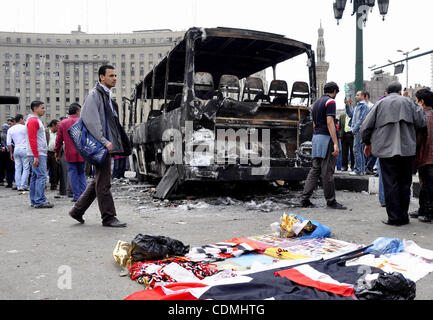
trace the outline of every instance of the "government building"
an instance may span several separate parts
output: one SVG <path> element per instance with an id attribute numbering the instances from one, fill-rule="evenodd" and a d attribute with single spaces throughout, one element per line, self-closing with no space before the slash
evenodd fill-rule
<path id="1" fill-rule="evenodd" d="M 90 89 L 94 87 L 98 80 L 98 68 L 104 64 L 111 64 L 116 68 L 117 76 L 117 82 L 116 87 L 112 89 L 113 97 L 121 105 L 122 96 L 129 97 L 134 87 L 153 67 L 158 61 L 168 53 L 174 44 L 183 38 L 184 31 L 172 31 L 167 29 L 157 30 L 143 30 L 130 33 L 102 34 L 90 34 L 83 32 L 79 26 L 77 31 L 73 31 L 69 34 L 0 32 L 0 95 L 13 96 L 19 97 L 20 101 L 19 105 L 0 105 L 0 124 L 5 123 L 8 117 L 13 117 L 19 113 L 25 115 L 31 112 L 30 105 L 33 100 L 40 100 L 45 103 L 47 110 L 43 120 L 46 125 L 50 120 L 59 118 L 66 115 L 70 104 L 76 102 L 82 105 Z"/>

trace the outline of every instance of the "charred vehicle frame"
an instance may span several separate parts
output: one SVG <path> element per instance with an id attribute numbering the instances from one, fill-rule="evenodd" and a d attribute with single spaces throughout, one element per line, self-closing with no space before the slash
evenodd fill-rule
<path id="1" fill-rule="evenodd" d="M 132 165 L 139 178 L 150 177 L 160 179 L 155 196 L 166 198 L 174 187 L 186 181 L 226 181 L 271 180 L 299 181 L 305 179 L 311 166 L 311 140 L 313 131 L 310 106 L 316 100 L 316 80 L 314 52 L 309 44 L 293 40 L 277 34 L 248 30 L 217 27 L 204 29 L 192 28 L 186 31 L 184 38 L 138 83 L 130 99 L 124 98 L 124 109 L 128 103 L 131 138 L 133 144 Z M 295 80 L 290 92 L 286 81 L 276 79 L 276 65 L 306 53 L 309 83 Z M 253 75 L 272 67 L 273 78 L 266 92 L 261 78 Z"/>

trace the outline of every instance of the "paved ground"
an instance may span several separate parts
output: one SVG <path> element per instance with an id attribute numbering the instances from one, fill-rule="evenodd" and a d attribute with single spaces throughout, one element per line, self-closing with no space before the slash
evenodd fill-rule
<path id="1" fill-rule="evenodd" d="M 226 195 L 203 198 L 189 196 L 188 200 L 166 201 L 154 201 L 151 196 L 151 186 L 130 184 L 126 181 L 114 183 L 113 191 L 119 219 L 128 223 L 128 228 L 116 229 L 102 227 L 96 202 L 91 206 L 86 215 L 86 223 L 82 225 L 75 222 L 67 214 L 72 204 L 69 198 L 56 199 L 54 191 L 47 191 L 48 199 L 55 204 L 55 208 L 38 210 L 30 207 L 28 195 L 0 187 L 0 299 L 7 300 L 23 299 L 27 300 L 52 299 L 66 300 L 85 299 L 118 300 L 142 289 L 142 286 L 125 277 L 120 277 L 120 268 L 113 259 L 112 252 L 118 240 L 131 241 L 138 233 L 167 236 L 192 246 L 197 246 L 241 236 L 251 236 L 271 233 L 270 224 L 277 221 L 284 212 L 292 212 L 320 222 L 330 227 L 334 238 L 361 244 L 369 244 L 377 238 L 382 236 L 413 240 L 423 248 L 433 249 L 433 225 L 412 220 L 411 225 L 400 227 L 386 226 L 379 221 L 386 217 L 385 209 L 379 206 L 376 195 L 338 191 L 337 198 L 350 208 L 346 211 L 334 211 L 326 208 L 322 190 L 318 190 L 312 201 L 320 207 L 313 209 L 304 209 L 296 206 L 299 191 L 281 190 L 279 196 L 266 196 L 248 191 L 241 200 Z M 417 299 L 433 299 L 433 273 L 417 282 Z M 411 209 L 417 209 L 417 203 L 415 199 L 411 204 Z"/>

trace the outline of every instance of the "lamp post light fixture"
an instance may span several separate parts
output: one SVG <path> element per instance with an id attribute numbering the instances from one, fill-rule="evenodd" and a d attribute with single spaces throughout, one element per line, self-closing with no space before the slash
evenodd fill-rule
<path id="1" fill-rule="evenodd" d="M 406 58 L 406 88 L 408 88 L 409 80 L 409 76 L 408 69 L 409 71 L 408 64 L 409 59 L 408 61 L 409 54 L 420 49 L 421 48 L 417 47 L 410 51 L 397 50 L 397 52 L 399 52 L 403 54 Z"/>
<path id="2" fill-rule="evenodd" d="M 352 16 L 356 14 L 356 52 L 355 75 L 355 90 L 359 91 L 364 89 L 363 68 L 363 28 L 367 22 L 368 12 L 372 12 L 372 10 L 375 5 L 375 0 L 351 0 L 351 3 L 353 3 L 353 11 Z M 335 0 L 333 6 L 334 12 L 334 16 L 337 21 L 338 25 L 340 20 L 342 19 L 346 4 L 347 0 Z M 377 2 L 379 9 L 380 14 L 382 15 L 383 19 L 388 12 L 389 4 L 389 0 L 378 0 Z"/>

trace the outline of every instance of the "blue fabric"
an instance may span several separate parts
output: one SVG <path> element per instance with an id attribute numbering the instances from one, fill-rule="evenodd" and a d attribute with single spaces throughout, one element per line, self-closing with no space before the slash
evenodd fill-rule
<path id="1" fill-rule="evenodd" d="M 76 122 L 68 129 L 68 133 L 73 141 L 75 147 L 80 154 L 85 160 L 94 165 L 101 165 L 105 160 L 107 156 L 108 152 L 107 148 L 99 141 L 93 137 L 84 124 L 81 118 Z M 108 131 L 107 116 L 106 118 L 107 138 L 108 136 Z"/>
<path id="2" fill-rule="evenodd" d="M 386 205 L 385 200 L 384 190 L 382 176 L 381 171 L 379 158 L 377 158 L 376 162 L 376 166 L 379 178 L 379 201 L 382 206 L 384 206 Z"/>
<path id="3" fill-rule="evenodd" d="M 359 101 L 353 112 L 351 127 L 352 132 L 355 134 L 359 133 L 360 131 L 361 126 L 367 115 L 369 111 L 369 109 L 368 104 L 364 101 Z"/>
<path id="4" fill-rule="evenodd" d="M 337 170 L 341 170 L 342 168 L 342 154 L 341 150 L 342 150 L 341 144 L 341 140 L 339 138 L 338 142 L 339 140 L 339 149 L 340 151 L 337 157 L 337 165 L 336 163 Z"/>
<path id="5" fill-rule="evenodd" d="M 72 188 L 73 192 L 73 199 L 74 201 L 78 200 L 78 199 L 85 190 L 87 186 L 87 183 L 85 173 L 85 162 L 67 162 L 67 167 L 70 184 Z"/>
<path id="6" fill-rule="evenodd" d="M 361 138 L 362 140 L 361 134 L 357 133 L 354 137 L 353 154 L 354 152 L 355 165 L 354 172 L 358 174 L 364 174 L 365 172 L 365 163 L 364 148 L 364 144 L 361 143 Z"/>
<path id="7" fill-rule="evenodd" d="M 304 218 L 304 217 L 297 215 L 295 216 L 302 221 L 307 220 L 308 220 L 317 228 L 312 232 L 310 233 L 304 232 L 304 235 L 300 237 L 297 237 L 297 239 L 308 239 L 312 238 L 329 237 L 331 233 L 330 228 L 316 221 Z"/>
<path id="8" fill-rule="evenodd" d="M 39 165 L 36 167 L 32 166 L 32 173 L 30 181 L 30 200 L 32 205 L 36 206 L 41 205 L 47 202 L 45 194 L 44 195 L 47 177 L 47 156 L 39 155 Z M 33 164 L 34 158 L 33 156 L 28 156 L 30 164 Z"/>
<path id="9" fill-rule="evenodd" d="M 313 134 L 312 145 L 312 159 L 317 158 L 322 158 L 322 159 L 326 158 L 327 150 L 328 150 L 329 142 L 331 138 L 329 135 L 315 134 L 314 136 Z"/>
<path id="10" fill-rule="evenodd" d="M 404 247 L 403 243 L 400 239 L 396 238 L 382 237 L 380 237 L 373 241 L 372 246 L 367 249 L 366 252 L 373 254 L 377 257 L 384 254 L 392 254 L 397 253 L 403 251 Z"/>
<path id="11" fill-rule="evenodd" d="M 27 156 L 26 148 L 17 148 L 14 150 L 15 170 L 15 182 L 17 189 L 21 189 L 28 188 L 28 179 L 30 172 L 30 166 L 29 159 Z"/>

